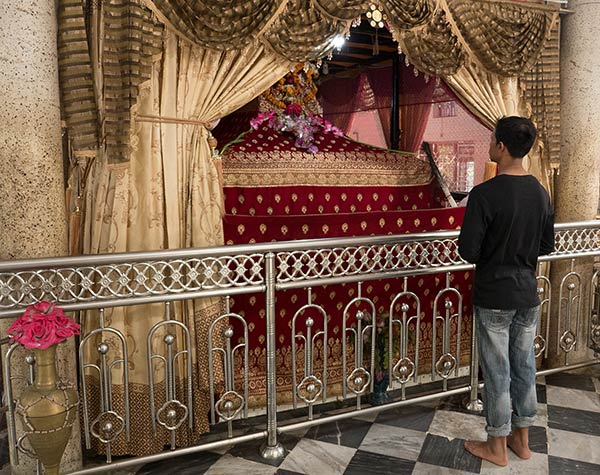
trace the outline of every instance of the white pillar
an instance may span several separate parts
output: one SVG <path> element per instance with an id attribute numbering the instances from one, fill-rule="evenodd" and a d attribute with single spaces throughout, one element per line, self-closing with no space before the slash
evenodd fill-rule
<path id="1" fill-rule="evenodd" d="M 556 181 L 556 196 L 555 209 L 557 222 L 578 221 L 594 219 L 598 211 L 600 183 L 600 100 L 600 57 L 598 53 L 598 31 L 597 26 L 600 22 L 600 4 L 586 0 L 571 0 L 568 8 L 574 12 L 562 16 L 561 45 L 561 152 L 560 171 Z M 587 302 L 589 295 L 589 287 L 593 263 L 592 259 L 581 259 L 576 261 L 574 271 L 580 273 L 584 285 L 582 297 L 584 298 L 582 326 L 578 330 L 578 349 L 572 356 L 572 362 L 589 358 L 591 353 L 587 348 L 589 309 Z M 561 278 L 570 270 L 570 264 L 560 263 L 552 266 L 553 298 L 557 304 Z M 554 318 L 553 334 L 556 339 L 556 322 Z M 554 317 L 558 314 L 555 303 Z"/>
<path id="2" fill-rule="evenodd" d="M 6 260 L 65 255 L 67 251 L 67 228 L 65 212 L 63 160 L 61 146 L 60 108 L 57 55 L 57 26 L 55 1 L 1 0 L 0 8 L 0 260 Z M 81 448 L 78 422 L 61 464 L 61 471 L 71 471 L 81 466 Z M 65 345 L 58 357 L 61 374 L 76 382 L 73 353 L 74 345 Z M 19 465 L 12 465 L 12 474 L 35 474 L 34 464 L 25 456 L 21 456 Z M 9 322 L 0 322 L 0 333 L 4 336 Z M 17 396 L 21 389 L 16 388 Z"/>

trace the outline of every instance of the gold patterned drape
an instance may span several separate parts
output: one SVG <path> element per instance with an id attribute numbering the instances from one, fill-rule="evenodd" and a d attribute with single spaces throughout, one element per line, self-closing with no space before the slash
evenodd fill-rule
<path id="1" fill-rule="evenodd" d="M 404 51 L 421 71 L 432 75 L 453 74 L 467 61 L 476 62 L 487 70 L 503 76 L 517 75 L 534 65 L 558 14 L 558 7 L 496 0 L 384 0 L 376 2 L 387 16 L 386 22 Z M 351 23 L 368 10 L 372 2 L 363 0 L 245 0 L 237 2 L 182 0 L 145 0 L 145 4 L 191 43 L 218 50 L 236 50 L 254 41 L 267 46 L 284 59 L 301 62 L 321 57 L 332 50 L 331 40 L 335 35 L 347 33 Z"/>
<path id="2" fill-rule="evenodd" d="M 443 6 L 453 27 L 453 32 L 458 36 L 470 59 L 475 61 L 488 71 L 504 76 L 516 76 L 531 68 L 536 61 L 558 15 L 556 8 L 535 8 L 531 5 L 502 1 L 476 2 L 470 0 L 448 0 Z"/>
<path id="3" fill-rule="evenodd" d="M 428 22 L 422 26 L 398 33 L 392 26 L 392 32 L 401 49 L 411 64 L 424 73 L 436 76 L 444 76 L 455 74 L 464 63 L 466 54 L 463 47 L 456 34 L 453 32 L 446 13 L 443 9 L 438 9 Z"/>
<path id="4" fill-rule="evenodd" d="M 97 149 L 101 145 L 107 149 L 107 158 L 112 164 L 129 160 L 129 116 L 131 107 L 136 103 L 139 85 L 150 77 L 152 57 L 161 50 L 163 28 L 148 9 L 144 8 L 139 0 L 113 0 L 106 2 L 67 0 L 58 0 L 58 32 L 59 66 L 63 112 L 74 151 Z"/>
<path id="5" fill-rule="evenodd" d="M 524 88 L 524 95 L 526 100 L 531 106 L 531 117 L 536 123 L 540 136 L 544 143 L 543 156 L 545 161 L 549 162 L 553 168 L 558 168 L 560 161 L 560 50 L 560 22 L 556 22 L 547 43 L 534 67 L 520 76 L 521 83 Z M 551 175 L 549 180 L 551 186 L 553 180 Z"/>
<path id="6" fill-rule="evenodd" d="M 460 98 L 470 111 L 479 118 L 489 127 L 493 128 L 497 120 L 503 116 L 518 115 L 527 117 L 531 115 L 530 107 L 524 97 L 519 78 L 515 77 L 505 78 L 483 70 L 476 65 L 472 63 L 463 67 L 454 75 L 443 78 L 446 82 Z M 524 165 L 527 170 L 539 179 L 545 188 L 551 191 L 551 185 L 548 172 L 549 164 L 543 155 L 543 142 L 539 136 L 538 140 L 525 160 Z"/>
<path id="7" fill-rule="evenodd" d="M 178 40 L 172 32 L 166 32 L 162 58 L 155 58 L 151 78 L 140 86 L 138 103 L 132 110 L 130 158 L 127 163 L 114 164 L 99 156 L 88 181 L 88 210 L 85 231 L 85 254 L 156 249 L 217 246 L 223 244 L 221 190 L 208 141 L 208 131 L 204 125 L 234 110 L 252 99 L 285 73 L 291 65 L 275 61 L 274 56 L 262 48 L 223 52 L 203 49 Z M 150 432 L 148 377 L 146 363 L 145 336 L 156 323 L 164 320 L 164 308 L 159 304 L 105 310 L 106 323 L 124 334 L 130 347 L 129 352 L 132 410 L 135 420 L 130 445 L 121 437 L 113 448 L 113 454 L 145 455 L 159 451 L 170 441 L 165 430 L 152 439 L 144 436 Z M 172 316 L 186 325 L 191 331 L 194 376 L 195 428 L 179 434 L 179 444 L 189 444 L 208 429 L 207 339 L 209 325 L 222 310 L 218 299 L 202 299 L 175 306 Z M 90 312 L 83 322 L 86 332 L 98 326 L 98 316 Z M 160 383 L 165 375 L 158 370 L 153 378 Z M 86 356 L 92 360 L 96 357 L 94 345 Z M 113 389 L 116 398 L 122 397 L 122 388 Z"/>
<path id="8" fill-rule="evenodd" d="M 182 37 L 187 39 L 190 43 L 215 50 L 230 51 L 242 49 L 253 43 L 268 47 L 284 60 L 299 62 L 311 60 L 324 56 L 333 50 L 332 39 L 339 34 L 346 34 L 349 30 L 352 20 L 337 18 L 314 6 L 312 0 L 242 0 L 234 3 L 222 1 L 170 0 L 145 0 L 145 4 L 164 22 L 169 25 Z"/>

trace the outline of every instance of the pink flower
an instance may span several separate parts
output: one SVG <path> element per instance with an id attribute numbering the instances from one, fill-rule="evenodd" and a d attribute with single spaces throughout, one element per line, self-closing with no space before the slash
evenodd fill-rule
<path id="1" fill-rule="evenodd" d="M 286 106 L 285 113 L 291 116 L 298 116 L 303 113 L 302 112 L 302 108 L 301 104 L 293 103 Z"/>
<path id="2" fill-rule="evenodd" d="M 256 130 L 266 121 L 268 122 L 264 126 L 281 133 L 287 133 L 295 136 L 295 142 L 294 144 L 297 148 L 304 149 L 310 153 L 315 153 L 319 152 L 314 135 L 322 128 L 325 133 L 332 133 L 337 136 L 343 136 L 342 131 L 321 117 L 304 113 L 300 104 L 294 103 L 288 105 L 284 111 L 277 113 L 273 110 L 265 113 L 259 113 L 255 118 L 250 121 L 252 128 Z"/>
<path id="3" fill-rule="evenodd" d="M 263 113 L 264 112 L 259 113 L 256 117 L 250 120 L 250 124 L 252 128 L 252 129 L 256 130 L 264 121 L 268 120 L 272 120 L 274 116 L 275 115 L 273 111 L 269 111 L 271 112 Z"/>
<path id="4" fill-rule="evenodd" d="M 30 349 L 45 349 L 54 344 L 59 343 L 72 336 L 80 333 L 80 326 L 72 320 L 64 315 L 63 310 L 50 302 L 42 301 L 27 307 L 23 314 L 13 322 L 8 331 L 11 340 L 20 344 Z"/>
<path id="5" fill-rule="evenodd" d="M 329 132 L 333 133 L 335 136 L 340 137 L 344 135 L 342 131 L 337 127 L 335 126 L 330 122 L 326 120 L 323 120 L 323 125 L 325 133 Z"/>

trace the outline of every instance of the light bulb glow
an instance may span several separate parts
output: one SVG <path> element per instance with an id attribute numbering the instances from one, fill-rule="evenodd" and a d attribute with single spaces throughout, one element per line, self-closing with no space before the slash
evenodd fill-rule
<path id="1" fill-rule="evenodd" d="M 338 35 L 334 37 L 332 41 L 333 46 L 338 50 L 340 50 L 344 44 L 345 43 L 345 39 L 342 35 Z"/>

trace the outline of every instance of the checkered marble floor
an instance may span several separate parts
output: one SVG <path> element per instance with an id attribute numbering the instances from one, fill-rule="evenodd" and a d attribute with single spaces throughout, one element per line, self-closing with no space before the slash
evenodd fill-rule
<path id="1" fill-rule="evenodd" d="M 310 428 L 299 433 L 283 435 L 280 440 L 286 450 L 285 459 L 271 465 L 260 459 L 257 442 L 238 445 L 217 453 L 202 453 L 144 466 L 137 471 L 137 475 L 156 475 L 170 473 L 182 475 L 228 475 L 233 474 L 256 475 L 278 474 L 335 475 L 403 474 L 410 475 L 507 474 L 600 475 L 600 372 L 598 368 L 585 374 L 560 374 L 538 379 L 538 421 L 530 431 L 530 445 L 534 455 L 526 462 L 510 454 L 508 467 L 501 468 L 472 456 L 463 449 L 465 439 L 485 439 L 485 422 L 482 416 L 470 414 L 463 410 L 461 402 L 464 397 L 440 400 L 427 406 L 421 405 L 383 412 L 368 418 L 357 418 Z"/>

